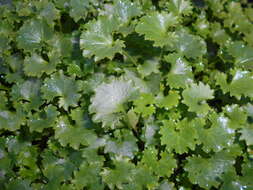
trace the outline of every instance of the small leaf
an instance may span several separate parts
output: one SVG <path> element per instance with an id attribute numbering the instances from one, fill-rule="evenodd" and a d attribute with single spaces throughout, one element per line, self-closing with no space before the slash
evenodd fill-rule
<path id="1" fill-rule="evenodd" d="M 158 60 L 148 60 L 143 63 L 145 64 L 139 65 L 138 65 L 137 69 L 140 74 L 141 74 L 143 78 L 150 75 L 152 73 L 159 73 L 159 64 Z"/>
<path id="2" fill-rule="evenodd" d="M 87 57 L 91 57 L 93 54 L 95 57 L 95 61 L 98 61 L 105 58 L 113 59 L 113 58 L 116 53 L 120 53 L 122 52 L 122 48 L 125 47 L 123 41 L 119 40 L 114 40 L 112 34 L 112 33 L 116 28 L 117 30 L 117 25 L 118 23 L 114 20 L 110 18 L 104 17 L 100 17 L 97 21 L 93 20 L 87 24 L 87 31 L 83 32 L 81 36 L 80 42 L 80 46 L 83 51 L 83 56 Z"/>
<path id="3" fill-rule="evenodd" d="M 18 110 L 15 112 L 11 112 L 7 110 L 0 110 L 0 129 L 3 129 L 11 131 L 15 131 L 19 129 L 24 122 L 25 120 L 25 115 L 23 111 L 22 110 Z"/>
<path id="4" fill-rule="evenodd" d="M 24 24 L 18 32 L 17 40 L 19 48 L 23 49 L 26 51 L 32 51 L 32 50 L 41 48 L 42 43 L 45 42 L 51 38 L 53 33 L 52 29 L 48 26 L 46 22 L 42 20 L 31 19 L 31 20 L 24 23 Z"/>
<path id="5" fill-rule="evenodd" d="M 101 169 L 102 169 L 100 164 L 95 163 L 91 163 L 83 162 L 79 168 L 79 170 L 74 172 L 74 175 L 75 177 L 73 181 L 74 185 L 79 189 L 84 189 L 82 188 L 86 187 L 92 190 L 102 190 L 104 189 L 104 185 L 101 183 L 101 179 L 100 175 Z"/>
<path id="6" fill-rule="evenodd" d="M 173 0 L 169 1 L 168 5 L 168 9 L 169 11 L 174 13 L 174 14 L 179 16 L 184 15 L 188 15 L 192 13 L 192 8 L 193 8 L 191 4 L 191 1 L 183 0 Z"/>
<path id="7" fill-rule="evenodd" d="M 215 155 L 208 159 L 196 156 L 187 158 L 188 162 L 185 167 L 185 170 L 189 173 L 189 177 L 190 181 L 194 184 L 197 184 L 201 187 L 206 189 L 210 189 L 212 186 L 217 188 L 219 185 L 223 174 L 233 169 L 233 165 L 235 162 L 234 158 L 228 153 L 226 152 L 220 152 L 215 154 Z"/>
<path id="8" fill-rule="evenodd" d="M 223 116 L 224 115 L 211 114 L 213 115 L 207 116 L 209 117 L 212 124 L 210 128 L 206 129 L 204 129 L 202 125 L 198 129 L 199 140 L 203 143 L 203 150 L 207 152 L 213 151 L 217 152 L 222 150 L 222 149 L 230 147 L 233 143 L 234 139 L 234 130 L 230 128 L 229 124 L 229 120 L 228 118 Z"/>
<path id="9" fill-rule="evenodd" d="M 152 94 L 142 93 L 141 93 L 139 98 L 135 100 L 134 101 L 134 107 L 135 105 L 134 111 L 137 113 L 142 114 L 143 117 L 147 117 L 151 115 L 155 112 L 155 108 L 153 104 L 155 103 L 155 99 Z"/>
<path id="10" fill-rule="evenodd" d="M 78 22 L 81 18 L 85 19 L 88 13 L 89 4 L 89 0 L 70 0 L 70 13 L 69 13 L 72 18 L 74 18 L 75 22 Z"/>
<path id="11" fill-rule="evenodd" d="M 141 162 L 143 164 L 148 167 L 151 171 L 160 177 L 170 177 L 173 172 L 173 169 L 177 167 L 176 161 L 172 156 L 166 152 L 162 152 L 161 155 L 161 159 L 158 160 L 157 155 L 158 157 L 158 153 L 156 149 L 154 148 L 148 148 L 150 149 L 145 149 L 143 155 Z"/>
<path id="12" fill-rule="evenodd" d="M 31 79 L 30 80 L 26 80 L 25 82 L 19 84 L 12 87 L 11 96 L 13 101 L 19 101 L 26 100 L 30 102 L 29 107 L 31 109 L 38 109 L 39 107 L 43 102 L 41 96 L 40 90 L 41 84 L 41 80 Z"/>
<path id="13" fill-rule="evenodd" d="M 217 83 L 225 93 L 229 92 L 231 96 L 234 96 L 240 99 L 242 95 L 248 96 L 248 97 L 252 98 L 253 96 L 253 82 L 252 73 L 248 71 L 244 71 L 237 69 L 233 75 L 232 81 L 229 84 L 227 81 L 227 76 L 223 73 L 219 73 L 216 75 L 216 79 Z"/>
<path id="14" fill-rule="evenodd" d="M 253 127 L 251 126 L 247 126 L 249 127 L 246 127 L 241 130 L 240 129 L 240 133 L 243 135 L 240 136 L 240 140 L 245 140 L 247 145 L 249 146 L 253 145 Z"/>
<path id="15" fill-rule="evenodd" d="M 184 99 L 183 98 L 183 103 L 184 103 L 189 107 L 189 111 L 195 112 L 199 114 L 206 114 L 210 108 L 206 102 L 206 100 L 212 99 L 213 97 L 213 90 L 210 89 L 209 85 L 204 85 L 201 81 L 198 85 L 193 83 L 190 87 L 184 90 L 182 94 Z"/>
<path id="16" fill-rule="evenodd" d="M 176 91 L 170 91 L 168 95 L 166 96 L 161 95 L 156 97 L 156 101 L 159 107 L 164 108 L 167 110 L 172 108 L 178 105 L 180 97 L 179 93 Z"/>
<path id="17" fill-rule="evenodd" d="M 228 51 L 235 59 L 235 64 L 240 67 L 253 70 L 253 48 L 244 44 L 243 42 L 237 41 L 232 43 L 228 46 Z"/>
<path id="18" fill-rule="evenodd" d="M 170 54 L 165 57 L 165 59 L 166 61 L 171 63 L 171 67 L 170 71 L 167 76 L 167 84 L 173 88 L 181 88 L 179 87 L 185 88 L 187 85 L 187 83 L 191 83 L 193 80 L 192 69 L 190 65 L 187 61 L 187 60 L 183 58 L 180 54 Z"/>
<path id="19" fill-rule="evenodd" d="M 176 36 L 177 36 L 173 44 L 174 44 L 173 47 L 179 53 L 182 55 L 188 57 L 186 58 L 191 58 L 195 59 L 200 58 L 205 54 L 206 54 L 207 50 L 206 44 L 204 40 L 200 37 L 195 35 L 190 34 L 187 30 L 182 29 L 175 32 Z"/>
<path id="20" fill-rule="evenodd" d="M 134 130 L 138 130 L 136 128 L 136 126 L 138 123 L 139 119 L 139 115 L 136 114 L 133 109 L 132 109 L 128 111 L 127 114 L 127 121 L 130 127 L 134 129 Z"/>
<path id="21" fill-rule="evenodd" d="M 45 107 L 43 111 L 36 113 L 30 116 L 27 122 L 30 130 L 31 132 L 35 131 L 38 132 L 42 132 L 44 128 L 54 127 L 56 118 L 59 114 L 55 106 L 50 105 L 46 107 Z"/>
<path id="22" fill-rule="evenodd" d="M 121 133 L 120 138 L 119 138 L 115 140 L 108 140 L 105 145 L 105 153 L 112 153 L 116 155 L 114 156 L 126 157 L 133 158 L 135 153 L 139 150 L 138 149 L 136 142 L 136 139 L 131 132 L 131 131 L 126 130 L 122 130 Z"/>
<path id="23" fill-rule="evenodd" d="M 114 16 L 118 19 L 120 24 L 124 23 L 124 24 L 129 22 L 132 18 L 137 16 L 140 15 L 141 11 L 141 10 L 139 6 L 136 2 L 132 2 L 128 0 L 116 0 L 116 3 L 114 7 L 113 8 L 113 16 Z"/>
<path id="24" fill-rule="evenodd" d="M 135 89 L 131 81 L 126 81 L 126 80 L 122 78 L 116 79 L 118 78 L 114 78 L 110 83 L 103 83 L 101 84 L 95 88 L 95 96 L 92 97 L 91 102 L 92 102 L 89 108 L 90 113 L 95 113 L 94 117 L 93 115 L 93 120 L 96 122 L 102 122 L 102 126 L 105 127 L 115 128 L 119 123 L 119 119 L 122 117 L 119 114 L 123 107 L 123 104 L 130 100 L 135 93 Z"/>
<path id="25" fill-rule="evenodd" d="M 45 79 L 44 85 L 43 85 L 41 89 L 43 93 L 43 98 L 47 100 L 47 101 L 51 101 L 56 97 L 60 97 L 59 100 L 59 106 L 62 107 L 66 110 L 71 106 L 77 106 L 78 101 L 80 97 L 80 94 L 78 94 L 77 90 L 77 85 L 74 79 L 69 77 L 65 76 L 61 70 L 57 73 L 55 73 L 49 78 Z"/>
<path id="26" fill-rule="evenodd" d="M 188 123 L 190 122 L 185 119 L 177 123 L 173 121 L 169 120 L 164 121 L 163 125 L 160 129 L 159 133 L 162 135 L 161 138 L 161 143 L 162 145 L 166 145 L 166 149 L 170 152 L 174 150 L 176 151 L 174 152 L 181 154 L 187 152 L 188 152 L 188 148 L 192 150 L 194 150 L 195 146 L 197 143 L 196 139 L 198 138 L 197 132 L 192 122 L 191 124 Z"/>
<path id="27" fill-rule="evenodd" d="M 157 46 L 162 47 L 170 42 L 174 36 L 174 32 L 168 32 L 168 28 L 174 26 L 178 23 L 177 18 L 177 17 L 170 13 L 170 14 L 164 13 L 166 12 L 158 13 L 156 12 L 141 18 L 140 21 L 136 27 L 136 32 L 145 36 L 145 39 L 148 40 L 154 41 L 154 46 Z"/>
<path id="28" fill-rule="evenodd" d="M 56 64 L 54 63 L 45 61 L 42 57 L 35 53 L 33 53 L 30 58 L 27 56 L 24 61 L 24 71 L 26 75 L 36 77 L 41 77 L 42 74 L 45 73 L 49 74 L 53 72 L 55 70 L 56 66 Z"/>
<path id="29" fill-rule="evenodd" d="M 73 126 L 71 125 L 66 117 L 60 117 L 58 120 L 57 125 L 54 127 L 55 131 L 55 138 L 59 140 L 60 144 L 63 146 L 67 146 L 68 144 L 73 148 L 77 150 L 78 148 L 79 150 L 80 145 L 82 145 L 86 146 L 91 144 L 94 143 L 97 138 L 95 134 L 90 130 L 86 129 L 83 127 L 77 126 Z"/>

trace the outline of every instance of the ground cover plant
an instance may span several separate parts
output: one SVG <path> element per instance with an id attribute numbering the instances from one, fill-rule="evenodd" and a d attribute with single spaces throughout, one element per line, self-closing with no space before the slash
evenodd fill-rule
<path id="1" fill-rule="evenodd" d="M 253 2 L 244 0 L 71 0 L 0 0 L 0 189 L 7 190 L 118 190 L 217 190 L 253 190 L 253 185 L 253 18 Z"/>

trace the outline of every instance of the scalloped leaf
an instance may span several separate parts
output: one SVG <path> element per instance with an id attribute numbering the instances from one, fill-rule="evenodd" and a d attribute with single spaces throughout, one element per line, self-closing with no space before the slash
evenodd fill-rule
<path id="1" fill-rule="evenodd" d="M 183 103 L 184 103 L 189 107 L 189 111 L 195 112 L 199 114 L 206 114 L 210 109 L 210 108 L 206 102 L 206 100 L 208 100 L 214 98 L 213 93 L 214 91 L 210 88 L 208 84 L 206 85 L 204 85 L 201 81 L 198 85 L 194 83 L 191 84 L 190 87 L 186 88 L 183 92 L 182 94 L 183 96 Z"/>
<path id="2" fill-rule="evenodd" d="M 53 32 L 52 28 L 50 28 L 44 20 L 32 19 L 26 22 L 25 22 L 18 32 L 17 41 L 19 49 L 20 48 L 25 50 L 26 51 L 31 51 L 35 49 L 40 49 L 42 45 L 42 43 L 47 41 L 52 38 L 53 34 Z"/>
<path id="3" fill-rule="evenodd" d="M 105 127 L 115 128 L 119 123 L 121 116 L 120 112 L 124 109 L 122 105 L 132 98 L 136 91 L 131 81 L 127 81 L 123 78 L 114 78 L 108 83 L 103 83 L 96 87 L 94 91 L 95 91 L 95 95 L 91 98 L 91 104 L 89 108 L 89 112 L 92 113 L 96 113 L 93 117 L 93 121 L 98 122 L 102 122 L 102 126 Z"/>
<path id="4" fill-rule="evenodd" d="M 101 16 L 98 20 L 94 20 L 90 22 L 86 25 L 87 30 L 81 34 L 80 45 L 81 49 L 83 49 L 83 56 L 88 57 L 94 56 L 95 57 L 95 61 L 98 61 L 105 58 L 113 59 L 113 58 L 116 53 L 120 53 L 122 52 L 122 48 L 125 47 L 124 43 L 123 41 L 118 39 L 114 41 L 112 32 L 116 30 L 118 28 L 118 24 L 116 20 L 112 18 L 102 17 Z"/>
<path id="5" fill-rule="evenodd" d="M 78 88 L 77 84 L 74 79 L 75 78 L 68 77 L 64 75 L 62 70 L 58 71 L 60 72 L 55 73 L 49 78 L 45 79 L 45 81 L 42 87 L 41 86 L 41 90 L 43 93 L 43 98 L 47 100 L 48 101 L 53 101 L 54 97 L 59 97 L 59 107 L 63 107 L 66 111 L 71 106 L 77 106 L 78 101 L 81 95 L 78 92 Z"/>
<path id="6" fill-rule="evenodd" d="M 141 18 L 139 23 L 137 25 L 135 30 L 138 33 L 145 36 L 145 39 L 148 40 L 154 41 L 154 46 L 162 47 L 167 44 L 169 44 L 171 40 L 175 37 L 173 32 L 169 32 L 167 28 L 172 27 L 178 24 L 178 22 L 177 17 L 170 13 L 169 14 L 164 12 L 160 13 L 156 12 Z"/>

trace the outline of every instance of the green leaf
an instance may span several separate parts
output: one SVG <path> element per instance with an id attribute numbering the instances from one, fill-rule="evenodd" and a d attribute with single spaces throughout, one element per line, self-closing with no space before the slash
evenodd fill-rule
<path id="1" fill-rule="evenodd" d="M 132 18 L 137 16 L 141 14 L 141 10 L 138 4 L 139 3 L 128 1 L 130 0 L 115 0 L 116 2 L 115 6 L 113 8 L 113 16 L 114 16 L 118 19 L 120 24 L 124 23 L 124 24 L 129 22 Z"/>
<path id="2" fill-rule="evenodd" d="M 138 90 L 143 93 L 150 93 L 154 94 L 158 93 L 159 89 L 160 82 L 161 78 L 160 74 L 155 75 L 155 74 L 148 76 L 147 79 L 141 79 L 139 75 L 137 73 L 126 69 L 124 77 L 125 75 L 126 80 L 128 80 L 132 81 Z"/>
<path id="3" fill-rule="evenodd" d="M 75 108 L 77 109 L 72 109 L 70 115 L 72 120 L 75 121 L 75 124 L 80 127 L 91 128 L 91 124 L 92 126 L 90 119 L 87 114 L 87 113 L 84 112 L 84 109 L 80 108 Z"/>
<path id="4" fill-rule="evenodd" d="M 134 111 L 137 113 L 142 114 L 143 117 L 147 117 L 151 115 L 155 112 L 155 106 L 153 104 L 155 103 L 155 99 L 153 95 L 152 94 L 142 93 L 141 93 L 139 98 L 135 100 L 134 101 L 134 107 L 135 105 Z"/>
<path id="5" fill-rule="evenodd" d="M 177 123 L 171 120 L 167 120 L 163 122 L 163 126 L 161 127 L 159 132 L 161 136 L 161 143 L 162 145 L 166 145 L 166 149 L 170 152 L 174 150 L 175 150 L 175 152 L 180 154 L 184 153 L 188 151 L 188 148 L 192 150 L 194 150 L 197 143 L 197 137 L 198 139 L 197 131 L 195 127 L 193 122 L 189 123 L 190 122 L 185 119 Z"/>
<path id="6" fill-rule="evenodd" d="M 210 27 L 211 32 L 210 33 L 211 36 L 214 41 L 215 42 L 221 45 L 227 44 L 231 40 L 229 35 L 226 33 L 225 29 L 223 29 L 220 23 L 216 22 L 215 22 L 211 24 Z"/>
<path id="7" fill-rule="evenodd" d="M 169 44 L 171 40 L 175 37 L 174 33 L 168 31 L 169 27 L 171 27 L 176 26 L 178 22 L 177 17 L 172 14 L 168 14 L 164 12 L 160 13 L 156 12 L 146 16 L 142 17 L 136 27 L 136 32 L 142 35 L 144 35 L 146 40 L 149 40 L 154 41 L 154 46 L 162 47 L 167 44 Z"/>
<path id="8" fill-rule="evenodd" d="M 145 64 L 140 65 L 139 64 L 137 68 L 138 72 L 142 75 L 142 79 L 143 78 L 150 75 L 152 73 L 159 73 L 159 62 L 156 60 L 148 60 L 143 63 Z"/>
<path id="9" fill-rule="evenodd" d="M 251 98 L 253 97 L 253 85 L 252 87 L 253 82 L 252 73 L 248 71 L 243 71 L 238 69 L 238 70 L 235 71 L 233 75 L 232 80 L 229 84 L 227 81 L 227 76 L 223 73 L 218 73 L 216 76 L 217 85 L 220 85 L 221 88 L 225 93 L 229 92 L 231 96 L 234 96 L 240 99 L 242 95 L 247 96 Z"/>
<path id="10" fill-rule="evenodd" d="M 133 170 L 133 174 L 134 174 L 131 180 L 131 181 L 132 182 L 127 185 L 129 190 L 134 189 L 138 190 L 142 190 L 147 188 L 148 189 L 155 189 L 155 188 L 157 185 L 157 177 L 152 174 L 146 167 L 142 167 L 140 166 Z"/>
<path id="11" fill-rule="evenodd" d="M 31 115 L 27 121 L 27 123 L 31 132 L 35 131 L 38 132 L 42 132 L 44 128 L 54 127 L 56 118 L 59 114 L 55 106 L 50 105 L 46 107 L 41 111 Z"/>
<path id="12" fill-rule="evenodd" d="M 55 138 L 59 140 L 59 141 L 62 146 L 66 146 L 69 144 L 72 148 L 77 149 L 79 149 L 80 145 L 84 145 L 85 146 L 90 145 L 95 142 L 95 141 L 97 138 L 95 134 L 90 130 L 83 128 L 85 127 L 75 126 L 71 125 L 66 117 L 60 117 L 58 120 L 57 125 L 54 127 L 55 131 Z"/>
<path id="13" fill-rule="evenodd" d="M 45 189 L 59 188 L 61 182 L 65 180 L 70 180 L 73 172 L 75 168 L 75 166 L 68 157 L 62 158 L 55 156 L 51 150 L 47 149 L 42 154 L 42 162 L 43 166 L 44 166 L 42 170 L 43 174 L 46 178 L 48 181 L 48 182 L 45 187 Z"/>
<path id="14" fill-rule="evenodd" d="M 198 85 L 194 83 L 191 84 L 190 87 L 186 88 L 183 92 L 182 94 L 183 96 L 183 101 L 181 101 L 189 107 L 189 111 L 195 112 L 199 114 L 206 114 L 210 109 L 210 108 L 206 102 L 206 100 L 208 100 L 214 98 L 213 95 L 213 90 L 209 87 L 208 83 L 207 85 L 204 85 L 201 81 Z"/>
<path id="15" fill-rule="evenodd" d="M 164 108 L 167 110 L 171 109 L 172 108 L 177 106 L 179 102 L 180 96 L 178 92 L 176 91 L 170 91 L 168 95 L 166 96 L 164 96 L 160 94 L 156 97 L 156 101 L 159 107 Z"/>
<path id="16" fill-rule="evenodd" d="M 210 36 L 210 25 L 207 19 L 207 17 L 205 13 L 203 11 L 200 16 L 199 14 L 199 17 L 196 22 L 194 26 L 194 27 L 197 31 L 197 33 L 201 35 L 201 36 L 206 38 L 209 34 Z"/>
<path id="17" fill-rule="evenodd" d="M 229 127 L 233 129 L 239 129 L 244 127 L 247 122 L 247 117 L 246 110 L 242 107 L 236 104 L 233 104 L 229 106 L 226 106 L 224 110 L 225 114 L 229 117 Z"/>
<path id="18" fill-rule="evenodd" d="M 52 36 L 52 29 L 48 26 L 46 22 L 42 20 L 32 19 L 29 21 L 25 22 L 18 32 L 17 40 L 18 46 L 20 49 L 24 49 L 26 51 L 32 51 L 32 50 L 41 48 L 42 43 L 48 41 Z"/>
<path id="19" fill-rule="evenodd" d="M 154 173 L 160 177 L 170 177 L 173 172 L 174 168 L 177 166 L 176 161 L 172 156 L 166 152 L 161 152 L 161 159 L 158 160 L 157 155 L 158 157 L 158 153 L 156 149 L 151 147 L 152 148 L 146 149 L 144 151 L 143 156 L 141 162 L 143 164 L 147 167 Z"/>
<path id="20" fill-rule="evenodd" d="M 115 160 L 114 163 L 115 166 L 114 169 L 104 168 L 104 171 L 101 173 L 103 181 L 108 185 L 110 189 L 114 189 L 116 187 L 120 189 L 122 189 L 123 184 L 125 183 L 129 183 L 132 177 L 133 173 L 133 169 L 135 168 L 134 164 L 131 163 L 126 160 L 122 159 L 120 160 Z"/>
<path id="21" fill-rule="evenodd" d="M 225 175 L 223 179 L 224 179 L 224 183 L 222 185 L 221 190 L 228 190 L 226 189 L 233 190 L 242 190 L 240 189 L 250 190 L 253 186 L 252 182 L 246 178 L 245 177 L 241 177 L 235 174 L 235 172 L 229 172 L 229 173 Z"/>
<path id="22" fill-rule="evenodd" d="M 130 109 L 127 113 L 127 122 L 129 126 L 130 127 L 134 129 L 134 130 L 138 130 L 136 128 L 136 126 L 138 123 L 139 119 L 139 115 L 136 114 L 133 109 Z"/>
<path id="23" fill-rule="evenodd" d="M 85 19 L 88 13 L 89 4 L 89 0 L 70 0 L 70 11 L 69 13 L 71 17 L 76 21 L 74 22 L 78 22 L 81 19 Z"/>
<path id="24" fill-rule="evenodd" d="M 121 112 L 123 108 L 123 104 L 130 100 L 135 93 L 135 89 L 131 81 L 127 81 L 123 78 L 113 78 L 110 83 L 103 83 L 96 87 L 95 90 L 95 94 L 96 95 L 91 98 L 91 102 L 92 102 L 89 108 L 89 112 L 92 113 L 96 113 L 93 117 L 93 121 L 98 122 L 102 122 L 102 127 L 106 127 L 115 128 L 119 123 L 119 119 L 121 118 L 120 110 Z"/>
<path id="25" fill-rule="evenodd" d="M 186 56 L 187 58 L 191 58 L 195 59 L 200 58 L 205 54 L 206 54 L 207 50 L 206 44 L 204 40 L 200 37 L 195 35 L 190 34 L 187 30 L 182 29 L 175 32 L 176 37 L 173 44 L 173 49 L 174 49 L 180 54 L 183 56 Z"/>
<path id="26" fill-rule="evenodd" d="M 187 60 L 183 58 L 180 54 L 170 54 L 165 57 L 165 59 L 166 61 L 171 63 L 171 67 L 170 71 L 167 76 L 167 84 L 173 88 L 180 88 L 180 87 L 184 88 L 190 83 L 193 81 L 192 69 L 190 65 L 187 61 Z"/>
<path id="27" fill-rule="evenodd" d="M 168 183 L 165 179 L 162 183 L 161 181 L 161 184 L 159 188 L 159 190 L 175 190 L 174 184 L 172 183 Z M 184 190 L 182 189 L 180 188 L 180 190 Z"/>
<path id="28" fill-rule="evenodd" d="M 26 80 L 26 81 L 17 85 L 12 86 L 11 97 L 13 101 L 18 101 L 22 102 L 22 100 L 26 100 L 30 102 L 29 107 L 31 109 L 38 109 L 41 105 L 43 102 L 41 96 L 40 89 L 41 85 L 41 81 L 36 79 L 29 79 L 31 80 Z"/>
<path id="29" fill-rule="evenodd" d="M 147 168 L 143 167 L 136 167 L 135 165 L 128 161 L 123 159 L 119 159 L 114 161 L 114 165 L 115 165 L 114 169 L 109 169 L 105 168 L 102 174 L 103 181 L 108 185 L 110 189 L 115 189 L 116 186 L 119 189 L 125 189 L 129 190 L 133 189 L 140 190 L 144 189 L 146 187 L 154 188 L 156 185 L 157 178 L 151 174 L 149 170 Z"/>
<path id="30" fill-rule="evenodd" d="M 193 184 L 197 184 L 201 187 L 206 189 L 210 189 L 212 187 L 218 187 L 223 176 L 222 175 L 227 172 L 233 169 L 233 165 L 235 162 L 234 158 L 228 153 L 226 152 L 220 152 L 209 158 L 203 158 L 195 156 L 194 157 L 190 157 L 187 159 L 188 161 L 184 168 L 189 173 L 188 176 L 190 180 Z"/>
<path id="31" fill-rule="evenodd" d="M 238 41 L 231 43 L 228 47 L 228 51 L 235 59 L 235 64 L 236 66 L 248 69 L 253 69 L 253 48 L 244 44 L 244 43 L 240 41 Z"/>
<path id="32" fill-rule="evenodd" d="M 35 5 L 39 11 L 39 17 L 40 17 L 46 20 L 47 22 L 50 26 L 54 25 L 54 21 L 60 18 L 59 10 L 55 7 L 54 3 L 50 2 L 47 1 L 49 0 L 43 0 L 45 1 L 36 2 Z"/>
<path id="33" fill-rule="evenodd" d="M 59 72 L 55 73 L 49 78 L 45 79 L 44 85 L 43 85 L 41 89 L 43 93 L 43 98 L 47 100 L 48 101 L 52 101 L 56 97 L 60 97 L 59 100 L 59 107 L 63 107 L 66 111 L 71 106 L 77 106 L 78 101 L 80 97 L 80 95 L 77 90 L 77 85 L 74 79 L 66 76 L 62 73 L 64 72 L 60 70 Z"/>
<path id="34" fill-rule="evenodd" d="M 145 120 L 144 127 L 142 130 L 142 134 L 141 138 L 145 143 L 145 147 L 149 147 L 148 146 L 157 144 L 158 139 L 156 138 L 156 134 L 159 128 L 158 124 L 154 121 L 154 117 L 149 117 L 149 118 Z"/>
<path id="35" fill-rule="evenodd" d="M 31 188 L 29 180 L 16 179 L 14 180 L 9 183 L 8 183 L 6 188 L 9 190 L 23 189 L 24 190 L 32 190 L 32 188 Z"/>
<path id="36" fill-rule="evenodd" d="M 184 0 L 171 0 L 173 1 L 169 1 L 168 6 L 168 10 L 178 16 L 185 15 L 193 14 L 192 13 L 192 8 L 193 8 L 190 1 Z"/>
<path id="37" fill-rule="evenodd" d="M 55 69 L 56 65 L 53 63 L 45 61 L 42 57 L 35 53 L 33 53 L 30 58 L 27 56 L 24 61 L 24 71 L 26 75 L 36 77 L 41 77 L 42 74 L 45 73 L 49 74 L 53 72 Z"/>
<path id="38" fill-rule="evenodd" d="M 100 172 L 101 170 L 102 169 L 100 164 L 95 163 L 91 163 L 83 162 L 79 168 L 79 170 L 74 172 L 75 179 L 73 181 L 74 185 L 79 189 L 84 189 L 82 188 L 86 187 L 92 190 L 103 190 L 104 188 L 104 186 L 101 182 Z"/>
<path id="39" fill-rule="evenodd" d="M 11 131 L 15 131 L 19 129 L 24 122 L 25 120 L 25 116 L 22 110 L 18 110 L 15 112 L 11 112 L 7 110 L 0 110 L 0 129 L 3 129 Z"/>
<path id="40" fill-rule="evenodd" d="M 247 146 L 253 145 L 253 129 L 252 125 L 247 127 L 246 127 L 241 130 L 240 129 L 240 133 L 243 135 L 240 136 L 240 140 L 245 140 L 247 145 L 249 145 Z"/>
<path id="41" fill-rule="evenodd" d="M 212 123 L 210 128 L 206 129 L 200 126 L 198 130 L 199 139 L 203 144 L 203 150 L 207 152 L 213 151 L 217 152 L 220 151 L 225 148 L 229 147 L 233 144 L 234 138 L 234 130 L 230 128 L 229 123 L 229 119 L 227 118 L 222 115 L 213 114 L 209 116 L 210 120 Z"/>
<path id="42" fill-rule="evenodd" d="M 74 50 L 73 48 L 74 44 L 76 39 L 68 34 L 57 34 L 52 37 L 48 43 L 50 45 L 50 49 L 48 53 L 49 63 L 52 64 L 57 65 L 59 61 L 59 57 L 60 58 L 70 57 L 72 54 Z"/>
<path id="43" fill-rule="evenodd" d="M 121 133 L 120 138 L 116 139 L 108 140 L 105 145 L 105 150 L 104 148 L 105 153 L 112 153 L 116 155 L 117 156 L 133 158 L 135 153 L 139 150 L 138 149 L 136 142 L 136 139 L 130 131 L 126 130 L 122 130 Z"/>
<path id="44" fill-rule="evenodd" d="M 95 56 L 95 61 L 98 61 L 105 58 L 113 59 L 114 55 L 117 53 L 122 53 L 122 48 L 125 47 L 123 41 L 118 39 L 114 41 L 113 37 L 112 32 L 116 30 L 117 29 L 117 25 L 118 23 L 113 19 L 105 17 L 101 17 L 97 20 L 98 21 L 94 20 L 90 22 L 86 25 L 87 30 L 81 34 L 80 45 L 81 49 L 83 49 L 83 56 L 88 57 Z"/>

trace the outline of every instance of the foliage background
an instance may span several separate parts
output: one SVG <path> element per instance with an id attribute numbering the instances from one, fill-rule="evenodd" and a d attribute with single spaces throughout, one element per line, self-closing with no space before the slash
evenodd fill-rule
<path id="1" fill-rule="evenodd" d="M 14 190 L 47 189 L 73 190 L 80 189 L 122 189 L 127 190 L 156 189 L 163 190 L 178 189 L 183 190 L 192 189 L 253 190 L 253 72 L 253 10 L 251 1 L 221 0 L 192 1 L 186 0 L 133 0 L 17 0 L 7 1 L 0 1 L 0 189 Z"/>

